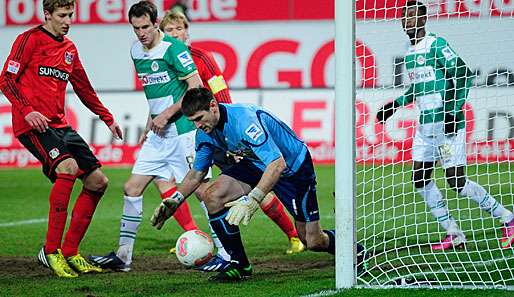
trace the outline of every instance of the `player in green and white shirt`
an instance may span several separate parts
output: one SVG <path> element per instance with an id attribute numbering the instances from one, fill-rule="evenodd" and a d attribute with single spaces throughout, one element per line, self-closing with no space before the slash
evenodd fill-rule
<path id="1" fill-rule="evenodd" d="M 464 62 L 450 46 L 446 40 L 432 33 L 426 32 L 425 27 L 427 18 L 425 5 L 417 1 L 409 0 L 403 10 L 402 25 L 411 43 L 404 60 L 411 85 L 404 94 L 392 102 L 384 105 L 377 114 L 377 120 L 383 124 L 400 107 L 414 102 L 420 113 L 412 148 L 413 170 L 413 183 L 418 192 L 422 195 L 432 214 L 447 232 L 446 236 L 441 242 L 430 246 L 434 250 L 443 250 L 462 245 L 466 241 L 465 236 L 454 219 L 449 213 L 440 191 L 431 177 L 436 162 L 439 161 L 445 172 L 447 182 L 459 195 L 469 197 L 479 204 L 481 209 L 490 213 L 504 224 L 502 229 L 504 235 L 500 242 L 503 248 L 509 248 L 514 241 L 514 215 L 490 195 L 483 187 L 468 179 L 465 174 L 466 159 L 465 120 L 462 108 L 467 97 L 472 81 L 472 73 Z"/>
<path id="2" fill-rule="evenodd" d="M 143 192 L 152 180 L 164 199 L 174 195 L 176 188 L 173 179 L 180 183 L 189 169 L 189 165 L 193 162 L 195 148 L 194 141 L 196 129 L 193 123 L 181 114 L 180 107 L 182 97 L 188 89 L 203 86 L 201 79 L 187 47 L 183 42 L 166 35 L 158 29 L 156 5 L 149 1 L 141 1 L 131 6 L 129 13 L 129 20 L 138 39 L 133 45 L 130 52 L 139 78 L 142 82 L 149 106 L 149 115 L 146 129 L 139 141 L 142 146 L 129 178 L 124 187 L 124 206 L 121 224 L 118 250 L 105 256 L 92 256 L 90 259 L 99 266 L 121 271 L 129 271 L 132 260 L 132 253 L 138 227 L 142 219 L 143 202 Z M 198 229 L 187 204 L 174 217 L 185 231 Z"/>

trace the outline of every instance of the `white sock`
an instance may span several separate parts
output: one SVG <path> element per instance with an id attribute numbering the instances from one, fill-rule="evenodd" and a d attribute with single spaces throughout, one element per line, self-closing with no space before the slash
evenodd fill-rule
<path id="1" fill-rule="evenodd" d="M 134 197 L 124 196 L 124 206 L 123 213 L 120 224 L 119 247 L 117 253 L 116 253 L 119 258 L 124 261 L 126 265 L 130 265 L 132 261 L 132 253 L 138 227 L 141 222 L 142 218 L 143 206 L 143 196 Z"/>
<path id="2" fill-rule="evenodd" d="M 217 254 L 225 260 L 230 261 L 231 258 L 224 248 L 221 242 L 218 238 L 212 227 L 209 222 L 209 226 L 211 233 L 211 237 L 217 249 Z M 208 211 L 206 207 L 204 202 L 202 201 L 200 204 L 208 220 L 209 220 Z"/>
<path id="3" fill-rule="evenodd" d="M 465 196 L 469 197 L 473 200 L 478 203 L 480 208 L 484 211 L 489 212 L 494 218 L 499 218 L 502 223 L 507 223 L 514 219 L 514 214 L 510 211 L 506 209 L 503 205 L 496 200 L 480 185 L 470 180 L 467 180 L 465 185 L 459 193 L 461 196 Z"/>
<path id="4" fill-rule="evenodd" d="M 432 181 L 423 188 L 416 188 L 418 192 L 424 199 L 427 205 L 430 209 L 433 216 L 446 231 L 449 234 L 454 235 L 462 233 L 454 218 L 449 214 L 445 201 L 443 199 L 442 195 L 435 182 Z"/>

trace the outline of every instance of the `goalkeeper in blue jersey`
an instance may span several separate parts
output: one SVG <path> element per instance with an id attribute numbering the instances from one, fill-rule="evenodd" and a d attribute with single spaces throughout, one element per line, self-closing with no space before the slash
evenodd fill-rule
<path id="1" fill-rule="evenodd" d="M 316 194 L 316 178 L 311 158 L 307 147 L 286 124 L 269 112 L 255 105 L 229 104 L 218 104 L 210 91 L 204 88 L 197 88 L 187 91 L 182 103 L 182 111 L 198 128 L 196 136 L 196 155 L 193 167 L 188 173 L 174 196 L 163 201 L 152 217 L 152 223 L 158 230 L 185 199 L 200 185 L 213 162 L 213 154 L 219 150 L 241 157 L 240 161 L 224 170 L 202 198 L 208 209 L 210 223 L 232 260 L 229 266 L 210 279 L 216 281 L 239 281 L 252 275 L 252 267 L 246 255 L 242 244 L 238 224 L 248 224 L 252 216 L 259 208 L 259 203 L 272 189 L 294 218 L 299 236 L 308 249 L 335 254 L 335 230 L 322 230 L 319 221 L 319 212 Z"/>
<path id="2" fill-rule="evenodd" d="M 502 224 L 503 237 L 500 241 L 502 248 L 508 248 L 514 243 L 514 215 L 490 195 L 483 187 L 467 178 L 465 172 L 466 161 L 465 120 L 462 108 L 466 100 L 471 83 L 472 73 L 464 62 L 443 38 L 426 31 L 427 9 L 421 2 L 409 0 L 403 10 L 402 25 L 411 43 L 404 60 L 411 84 L 405 94 L 382 107 L 377 114 L 377 120 L 383 124 L 399 108 L 412 102 L 415 103 L 420 112 L 419 120 L 413 142 L 412 152 L 413 164 L 413 183 L 419 194 L 423 197 L 433 216 L 446 231 L 447 235 L 442 241 L 431 246 L 432 250 L 445 250 L 454 247 L 461 247 L 467 240 L 454 218 L 450 215 L 441 193 L 431 176 L 436 162 L 439 161 L 445 172 L 446 179 L 451 188 L 461 196 L 469 197 L 479 204 L 480 208 L 498 218 Z"/>

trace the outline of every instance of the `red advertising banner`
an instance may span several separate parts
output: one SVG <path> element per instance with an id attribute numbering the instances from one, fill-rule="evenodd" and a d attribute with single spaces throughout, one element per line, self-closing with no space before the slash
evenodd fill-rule
<path id="1" fill-rule="evenodd" d="M 327 20 L 334 19 L 334 0 L 283 0 L 279 1 L 275 0 L 246 1 L 236 0 L 192 0 L 188 13 L 193 22 L 257 21 L 306 20 Z M 423 2 L 428 6 L 429 15 L 439 17 L 458 17 L 467 18 L 471 17 L 500 16 L 514 16 L 514 1 L 510 0 L 427 0 Z M 128 10 L 135 0 L 77 0 L 75 18 L 75 24 L 116 24 L 128 22 L 127 15 Z M 41 0 L 0 0 L 0 26 L 27 25 L 42 23 L 43 14 Z M 375 20 L 397 18 L 401 16 L 401 9 L 407 0 L 356 0 L 356 17 L 360 19 Z M 169 9 L 176 2 L 172 0 L 154 0 L 162 16 L 163 12 Z"/>

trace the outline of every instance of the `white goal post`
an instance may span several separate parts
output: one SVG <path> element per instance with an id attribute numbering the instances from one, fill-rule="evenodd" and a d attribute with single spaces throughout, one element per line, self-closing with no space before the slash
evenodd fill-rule
<path id="1" fill-rule="evenodd" d="M 385 288 L 393 287 L 416 288 L 497 288 L 514 291 L 514 247 L 510 243 L 514 235 L 514 108 L 514 1 L 492 0 L 418 0 L 426 9 L 425 33 L 413 43 L 402 27 L 402 12 L 408 0 L 335 0 L 335 75 L 336 167 L 335 171 L 336 225 L 336 288 L 362 287 Z M 368 253 L 367 272 L 357 276 L 355 245 L 362 242 Z M 376 115 L 387 115 L 382 123 Z"/>

